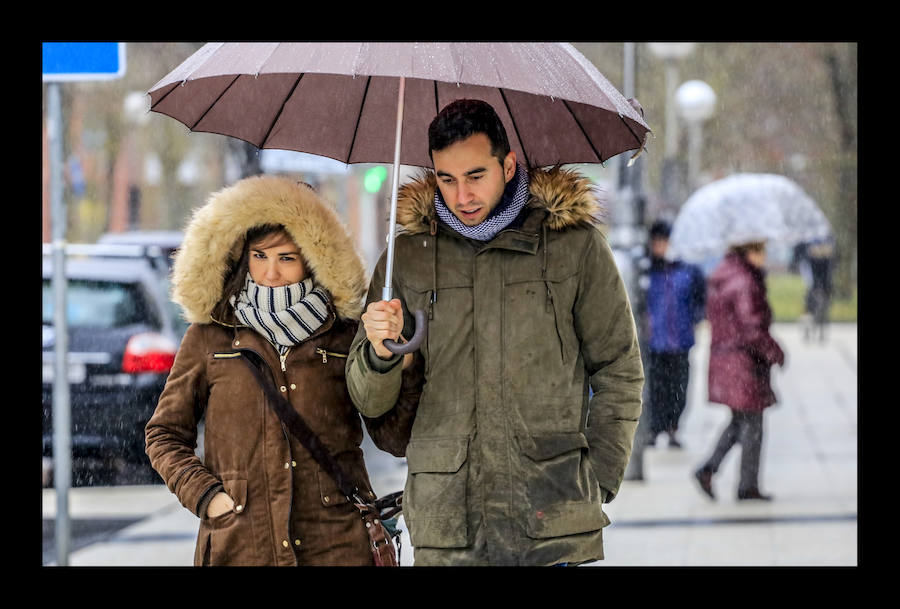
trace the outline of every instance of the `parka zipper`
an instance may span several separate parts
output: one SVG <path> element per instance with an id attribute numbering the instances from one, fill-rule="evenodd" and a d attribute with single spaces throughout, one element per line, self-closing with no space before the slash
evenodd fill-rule
<path id="1" fill-rule="evenodd" d="M 322 364 L 327 363 L 329 356 L 341 358 L 347 358 L 349 354 L 345 354 L 328 351 L 323 348 L 316 348 L 315 353 L 322 355 Z"/>
<path id="2" fill-rule="evenodd" d="M 283 422 L 279 419 L 279 423 L 286 443 L 289 459 L 287 463 L 289 464 L 287 468 L 290 478 L 290 505 L 293 505 L 294 475 L 291 464 L 294 462 L 294 457 L 291 451 L 291 446 L 290 435 Z M 241 353 L 245 352 L 252 353 L 259 358 L 262 363 L 271 371 L 271 368 L 265 364 L 265 359 L 258 352 L 253 349 L 247 348 L 236 349 L 236 353 Z M 286 371 L 285 359 L 290 350 L 284 354 L 279 354 L 282 370 Z M 287 529 L 290 533 L 290 525 L 291 519 L 288 513 Z M 292 549 L 296 559 L 296 549 Z"/>

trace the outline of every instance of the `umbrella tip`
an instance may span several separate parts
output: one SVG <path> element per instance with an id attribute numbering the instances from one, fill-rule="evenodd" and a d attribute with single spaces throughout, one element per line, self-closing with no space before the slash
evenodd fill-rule
<path id="1" fill-rule="evenodd" d="M 629 167 L 633 166 L 639 156 L 643 153 L 644 149 L 645 148 L 641 147 L 630 157 L 627 163 L 627 167 Z"/>
<path id="2" fill-rule="evenodd" d="M 644 111 L 642 106 L 637 99 L 633 98 L 628 98 L 626 101 L 644 118 Z"/>

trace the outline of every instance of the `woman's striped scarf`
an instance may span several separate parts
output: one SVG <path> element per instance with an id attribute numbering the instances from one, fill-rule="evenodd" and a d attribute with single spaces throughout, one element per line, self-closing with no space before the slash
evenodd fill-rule
<path id="1" fill-rule="evenodd" d="M 330 297 L 326 291 L 313 283 L 312 277 L 308 277 L 301 282 L 279 287 L 268 287 L 255 284 L 248 271 L 244 287 L 236 298 L 232 296 L 232 300 L 237 318 L 263 335 L 283 354 L 292 347 L 304 341 L 322 325 L 329 315 Z"/>

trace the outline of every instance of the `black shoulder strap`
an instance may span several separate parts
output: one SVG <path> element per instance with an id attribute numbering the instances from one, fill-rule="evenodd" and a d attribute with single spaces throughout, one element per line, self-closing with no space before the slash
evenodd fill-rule
<path id="1" fill-rule="evenodd" d="M 337 462 L 327 450 L 317 436 L 295 410 L 288 400 L 276 392 L 273 382 L 265 379 L 259 365 L 255 360 L 258 356 L 254 353 L 243 350 L 241 358 L 247 365 L 262 388 L 269 404 L 295 438 L 308 450 L 316 461 L 333 477 L 342 493 L 351 501 L 358 501 L 359 489 L 347 479 Z"/>

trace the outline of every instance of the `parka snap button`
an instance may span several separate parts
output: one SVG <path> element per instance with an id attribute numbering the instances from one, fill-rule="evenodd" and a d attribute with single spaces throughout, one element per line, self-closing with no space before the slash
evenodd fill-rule
<path id="1" fill-rule="evenodd" d="M 293 384 L 293 382 L 290 386 L 291 390 L 295 390 L 296 388 L 296 384 Z"/>
<path id="2" fill-rule="evenodd" d="M 241 343 L 240 342 L 239 340 L 235 340 L 234 343 L 235 346 L 237 346 Z"/>
<path id="3" fill-rule="evenodd" d="M 300 546 L 301 544 L 301 540 L 295 538 L 294 543 L 296 546 Z"/>
<path id="4" fill-rule="evenodd" d="M 291 466 L 294 467 L 296 467 L 297 464 L 296 461 L 292 460 L 291 462 Z"/>
<path id="5" fill-rule="evenodd" d="M 283 540 L 282 543 L 283 546 L 287 548 L 288 546 L 289 548 L 289 542 L 287 540 Z"/>
<path id="6" fill-rule="evenodd" d="M 284 468 L 287 469 L 291 468 L 290 467 L 290 463 L 286 462 L 284 464 Z"/>
<path id="7" fill-rule="evenodd" d="M 330 502 L 330 497 L 328 496 L 324 496 L 323 499 L 324 502 L 326 503 Z"/>
<path id="8" fill-rule="evenodd" d="M 238 505 L 234 507 L 236 512 L 241 512 L 243 509 L 243 505 Z"/>
<path id="9" fill-rule="evenodd" d="M 286 387 L 282 385 L 280 388 L 280 389 L 282 392 L 286 392 L 287 391 Z"/>

